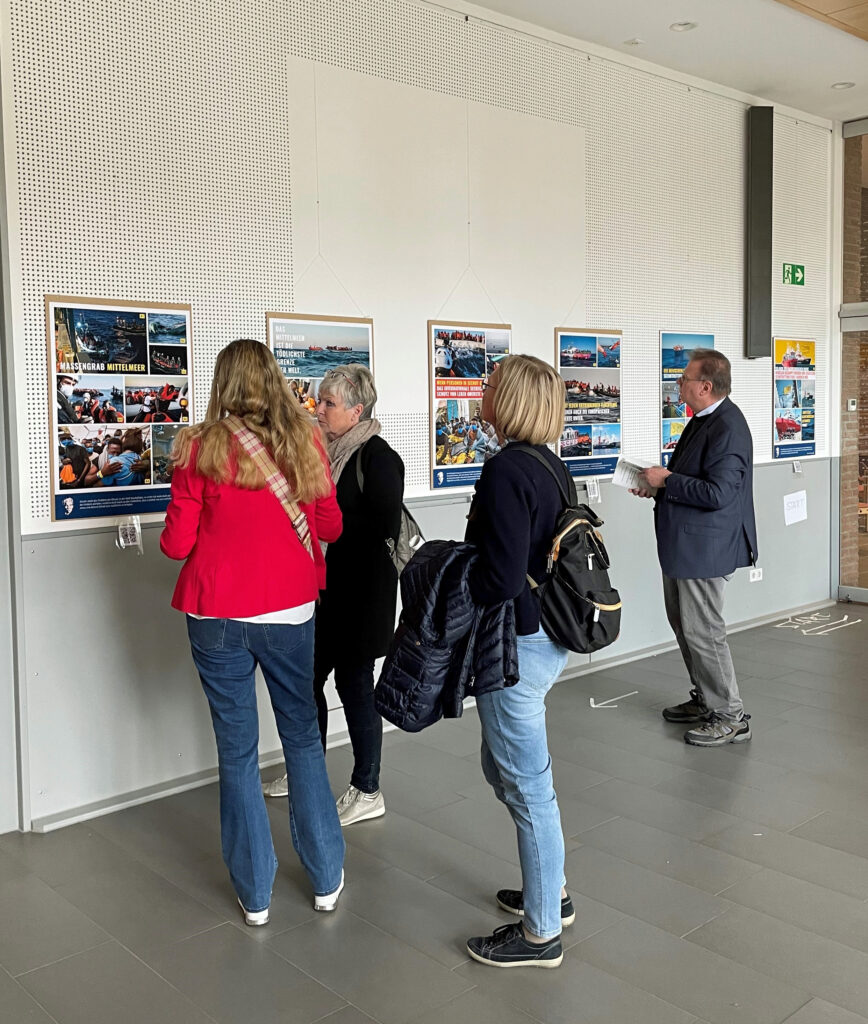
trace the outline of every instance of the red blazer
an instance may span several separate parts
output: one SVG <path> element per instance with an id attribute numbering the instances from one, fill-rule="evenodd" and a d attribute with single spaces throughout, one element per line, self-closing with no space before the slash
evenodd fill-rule
<path id="1" fill-rule="evenodd" d="M 196 446 L 187 469 L 175 468 L 165 526 L 160 541 L 161 550 L 170 558 L 186 561 L 181 570 L 171 605 L 183 612 L 209 617 L 244 618 L 293 607 L 315 600 L 325 585 L 325 563 L 319 541 L 333 542 L 341 535 L 342 521 L 332 481 L 328 496 L 300 506 L 307 516 L 313 545 L 314 560 L 305 550 L 280 502 L 267 487 L 256 491 L 238 488 L 233 484 L 218 484 L 201 476 L 195 471 Z"/>

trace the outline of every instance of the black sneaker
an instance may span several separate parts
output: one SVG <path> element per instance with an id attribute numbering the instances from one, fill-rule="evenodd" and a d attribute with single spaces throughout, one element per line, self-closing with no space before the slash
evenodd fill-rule
<path id="1" fill-rule="evenodd" d="M 705 706 L 700 693 L 696 688 L 691 688 L 690 693 L 690 699 L 680 704 L 662 709 L 662 716 L 667 721 L 677 723 L 686 723 L 707 721 L 711 714 Z"/>
<path id="2" fill-rule="evenodd" d="M 520 917 L 524 917 L 523 898 L 523 890 L 502 889 L 496 893 L 496 902 L 501 909 Z M 569 927 L 575 921 L 575 913 L 571 898 L 568 894 L 567 896 L 561 898 L 561 921 L 562 927 Z"/>
<path id="3" fill-rule="evenodd" d="M 492 935 L 470 938 L 467 943 L 467 949 L 473 959 L 490 966 L 501 967 L 528 966 L 547 968 L 554 968 L 559 966 L 564 958 L 560 936 L 539 944 L 528 942 L 524 937 L 521 922 L 508 924 L 496 929 Z"/>

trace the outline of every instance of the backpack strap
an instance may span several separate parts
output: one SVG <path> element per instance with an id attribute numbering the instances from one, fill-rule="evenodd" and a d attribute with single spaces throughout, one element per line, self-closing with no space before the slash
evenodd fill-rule
<path id="1" fill-rule="evenodd" d="M 368 441 L 365 441 L 356 451 L 355 473 L 358 486 L 361 493 L 363 493 L 364 487 L 364 475 L 361 463 L 361 455 Z"/>
<path id="2" fill-rule="evenodd" d="M 563 470 L 563 477 L 559 476 L 549 461 L 531 445 L 521 442 L 514 442 L 509 445 L 509 450 L 515 450 L 523 452 L 531 456 L 545 467 L 549 474 L 554 478 L 566 506 L 576 506 L 578 502 L 575 484 L 568 469 L 562 460 L 558 460 Z"/>

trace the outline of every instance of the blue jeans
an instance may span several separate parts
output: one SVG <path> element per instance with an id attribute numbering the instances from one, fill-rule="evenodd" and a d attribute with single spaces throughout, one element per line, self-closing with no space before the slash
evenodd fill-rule
<path id="1" fill-rule="evenodd" d="M 567 663 L 567 651 L 552 641 L 541 629 L 536 635 L 518 637 L 519 682 L 513 686 L 481 695 L 476 700 L 482 731 L 481 768 L 498 799 L 506 805 L 516 825 L 522 879 L 525 925 L 530 933 L 546 940 L 561 933 L 560 892 L 564 883 L 564 842 L 558 805 L 553 783 L 545 720 L 545 697 Z"/>
<path id="2" fill-rule="evenodd" d="M 332 893 L 340 884 L 345 845 L 328 779 L 313 694 L 313 619 L 302 625 L 248 623 L 230 619 L 198 619 L 186 617 L 193 658 L 209 702 L 218 751 L 222 851 L 230 876 L 243 907 L 252 912 L 269 907 L 277 863 L 260 780 L 258 758 L 259 728 L 255 689 L 255 667 L 260 666 L 268 689 L 284 753 L 290 790 L 289 817 L 293 845 L 317 895 Z"/>

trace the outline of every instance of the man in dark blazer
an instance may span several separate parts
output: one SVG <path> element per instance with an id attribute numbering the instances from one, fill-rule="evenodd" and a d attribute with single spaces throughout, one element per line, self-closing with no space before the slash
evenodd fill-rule
<path id="1" fill-rule="evenodd" d="M 691 683 L 690 700 L 662 711 L 667 722 L 696 723 L 685 735 L 685 741 L 696 746 L 714 746 L 750 740 L 751 732 L 737 685 L 722 612 L 725 584 L 736 568 L 756 564 L 757 546 L 752 487 L 752 438 L 744 416 L 728 397 L 732 385 L 729 359 L 713 349 L 693 349 L 688 366 L 679 381 L 681 398 L 694 412 L 681 436 L 668 467 L 656 466 L 643 470 L 644 486 L 633 493 L 655 498 L 655 525 L 667 616 L 677 639 Z"/>

